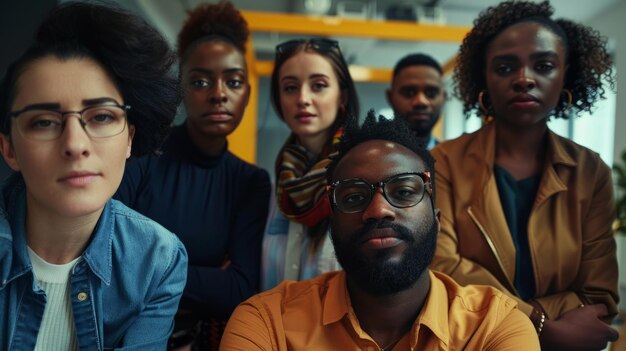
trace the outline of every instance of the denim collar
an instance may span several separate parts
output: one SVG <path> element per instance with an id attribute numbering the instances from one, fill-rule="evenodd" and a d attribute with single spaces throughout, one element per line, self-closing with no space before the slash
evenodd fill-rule
<path id="1" fill-rule="evenodd" d="M 0 290 L 13 280 L 31 271 L 32 267 L 28 254 L 24 229 L 25 225 L 25 199 L 26 187 L 21 174 L 17 173 L 12 175 L 4 182 L 0 196 Z M 110 284 L 112 272 L 112 236 L 114 225 L 110 199 L 105 206 L 88 244 L 82 256 L 94 274 L 102 280 L 106 285 Z"/>

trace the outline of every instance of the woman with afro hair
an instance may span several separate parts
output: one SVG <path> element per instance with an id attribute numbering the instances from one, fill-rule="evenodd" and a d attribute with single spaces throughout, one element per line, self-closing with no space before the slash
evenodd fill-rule
<path id="1" fill-rule="evenodd" d="M 271 188 L 267 172 L 239 159 L 228 150 L 227 136 L 234 131 L 242 120 L 250 93 L 245 55 L 245 44 L 249 34 L 247 24 L 239 11 L 229 1 L 216 4 L 202 4 L 191 11 L 178 37 L 178 50 L 184 98 L 184 105 L 187 117 L 184 123 L 175 127 L 162 147 L 161 154 L 135 160 L 128 168 L 117 196 L 132 208 L 155 220 L 179 236 L 189 253 L 188 279 L 176 320 L 177 324 L 170 346 L 174 347 L 191 336 L 183 330 L 197 330 L 195 349 L 216 349 L 225 323 L 236 306 L 258 290 L 262 235 L 267 215 Z"/>
<path id="2" fill-rule="evenodd" d="M 465 112 L 483 112 L 487 122 L 478 131 L 441 144 L 432 151 L 436 161 L 437 206 L 441 211 L 441 229 L 432 268 L 449 274 L 461 284 L 485 284 L 494 286 L 513 296 L 534 324 L 544 349 L 598 350 L 617 338 L 617 333 L 607 324 L 618 310 L 616 246 L 611 228 L 615 215 L 610 170 L 596 153 L 550 131 L 547 125 L 548 118 L 570 118 L 583 111 L 590 111 L 597 100 L 604 97 L 603 79 L 613 85 L 612 63 L 603 38 L 592 29 L 570 21 L 552 19 L 553 9 L 548 2 L 508 1 L 482 11 L 461 46 L 456 70 L 457 92 L 464 104 Z"/>

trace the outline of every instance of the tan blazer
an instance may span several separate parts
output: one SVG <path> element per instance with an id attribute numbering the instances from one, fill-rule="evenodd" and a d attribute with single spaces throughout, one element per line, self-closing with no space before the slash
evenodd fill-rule
<path id="1" fill-rule="evenodd" d="M 615 214 L 611 172 L 596 153 L 549 131 L 545 167 L 528 224 L 529 243 L 536 288 L 534 300 L 542 306 L 550 319 L 555 319 L 582 304 L 604 303 L 611 315 L 616 314 L 618 298 L 617 290 L 618 272 L 616 256 L 616 246 L 611 227 Z M 515 275 L 515 247 L 503 212 L 493 171 L 495 152 L 495 121 L 475 132 L 438 145 L 432 152 L 436 162 L 436 203 L 441 211 L 441 225 L 436 254 L 431 268 L 447 273 L 461 284 L 485 284 L 494 286 L 506 292 L 518 300 L 520 309 L 529 315 L 532 311 L 532 306 L 520 300 L 513 283 Z"/>

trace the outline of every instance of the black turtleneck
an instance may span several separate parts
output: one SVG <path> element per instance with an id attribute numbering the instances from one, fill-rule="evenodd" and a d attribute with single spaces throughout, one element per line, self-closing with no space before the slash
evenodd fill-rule
<path id="1" fill-rule="evenodd" d="M 192 144 L 185 124 L 174 128 L 162 148 L 163 153 L 159 156 L 153 155 L 132 159 L 127 162 L 124 178 L 115 197 L 137 211 L 156 221 L 177 235 L 186 247 L 189 257 L 189 272 L 181 306 L 188 302 L 201 303 L 209 317 L 226 320 L 237 305 L 257 291 L 259 283 L 261 246 L 271 188 L 268 172 L 243 161 L 228 151 L 226 146 L 220 155 L 213 157 L 206 156 Z M 227 259 L 231 264 L 225 269 L 219 268 Z"/>

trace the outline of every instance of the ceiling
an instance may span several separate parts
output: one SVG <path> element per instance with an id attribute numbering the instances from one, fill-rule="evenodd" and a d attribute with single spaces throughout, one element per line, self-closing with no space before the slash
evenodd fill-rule
<path id="1" fill-rule="evenodd" d="M 449 25 L 470 26 L 479 13 L 487 7 L 499 4 L 499 0 L 324 0 L 231 0 L 238 8 L 248 10 L 292 13 L 304 11 L 304 1 L 320 4 L 330 1 L 331 5 L 328 14 L 336 15 L 338 5 L 369 6 L 370 19 L 385 19 L 385 10 L 392 4 L 409 4 L 419 9 L 428 4 L 436 3 L 441 10 L 438 19 Z M 368 38 L 337 38 L 349 63 L 367 66 L 386 68 L 392 67 L 398 59 L 410 52 L 422 51 L 430 54 L 443 63 L 451 59 L 458 49 L 458 44 L 435 42 L 414 42 L 384 41 Z M 174 46 L 176 36 L 186 17 L 186 11 L 205 1 L 197 0 L 116 0 L 122 5 L 142 14 L 162 32 Z M 557 16 L 584 22 L 594 18 L 622 0 L 551 0 Z M 257 57 L 271 60 L 275 45 L 289 37 L 278 33 L 254 33 L 254 45 Z"/>

